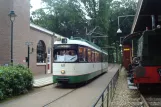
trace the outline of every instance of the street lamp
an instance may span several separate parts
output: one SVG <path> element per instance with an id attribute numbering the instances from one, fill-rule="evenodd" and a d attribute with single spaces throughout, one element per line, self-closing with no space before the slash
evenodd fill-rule
<path id="1" fill-rule="evenodd" d="M 122 33 L 121 29 L 119 28 L 118 27 L 117 33 Z"/>
<path id="2" fill-rule="evenodd" d="M 10 17 L 11 25 L 11 64 L 13 64 L 13 23 L 15 19 L 16 15 L 14 11 L 10 11 L 9 15 L 8 16 Z"/>
<path id="3" fill-rule="evenodd" d="M 120 28 L 120 25 L 129 17 L 134 17 L 136 15 L 126 15 L 122 16 L 118 16 L 118 27 L 117 34 L 123 33 L 122 32 Z M 122 54 L 122 39 L 125 37 L 120 37 L 120 45 L 119 45 L 121 49 L 121 56 Z M 120 23 L 120 18 L 123 18 L 124 16 L 125 18 L 121 24 Z M 133 41 L 132 39 L 132 43 L 133 45 Z M 116 57 L 116 59 L 117 59 L 117 58 Z"/>
<path id="4" fill-rule="evenodd" d="M 122 33 L 121 29 L 120 28 L 120 24 L 121 26 L 120 22 L 120 18 L 125 17 L 126 17 L 124 20 L 128 17 L 134 17 L 136 15 L 125 15 L 123 16 L 118 16 L 118 28 L 117 33 Z"/>

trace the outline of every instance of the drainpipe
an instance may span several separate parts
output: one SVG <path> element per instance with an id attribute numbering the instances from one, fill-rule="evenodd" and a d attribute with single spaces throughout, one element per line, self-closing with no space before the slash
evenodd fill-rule
<path id="1" fill-rule="evenodd" d="M 152 23 L 152 29 L 155 29 L 155 16 L 153 15 L 151 15 Z"/>

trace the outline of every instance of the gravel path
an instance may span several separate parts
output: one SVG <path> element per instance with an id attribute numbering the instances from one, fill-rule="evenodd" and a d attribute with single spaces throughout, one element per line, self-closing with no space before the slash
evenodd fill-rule
<path id="1" fill-rule="evenodd" d="M 110 107 L 142 107 L 142 104 L 139 92 L 136 90 L 132 90 L 128 89 L 127 78 L 126 74 L 126 70 L 123 68 L 120 72 L 117 84 L 116 89 L 112 102 L 111 101 Z"/>

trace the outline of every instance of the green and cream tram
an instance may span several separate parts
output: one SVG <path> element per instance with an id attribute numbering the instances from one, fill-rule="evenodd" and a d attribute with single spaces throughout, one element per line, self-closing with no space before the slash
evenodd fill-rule
<path id="1" fill-rule="evenodd" d="M 78 83 L 85 82 L 105 72 L 107 72 L 108 68 L 108 54 L 100 48 L 94 44 L 83 39 L 73 39 L 64 38 L 57 40 L 54 44 L 54 53 L 53 58 L 54 56 L 53 69 L 53 82 L 58 83 L 63 83 L 61 84 L 67 83 L 71 84 L 74 83 Z"/>

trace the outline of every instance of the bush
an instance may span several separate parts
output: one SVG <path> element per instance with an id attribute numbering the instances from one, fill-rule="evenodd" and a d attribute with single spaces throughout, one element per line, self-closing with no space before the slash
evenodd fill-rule
<path id="1" fill-rule="evenodd" d="M 16 65 L 12 66 L 7 66 L 9 67 L 4 66 L 0 66 L 0 100 L 13 96 L 22 94 L 28 92 L 28 90 L 32 89 L 33 81 L 33 76 L 30 70 L 26 67 L 22 65 Z"/>

